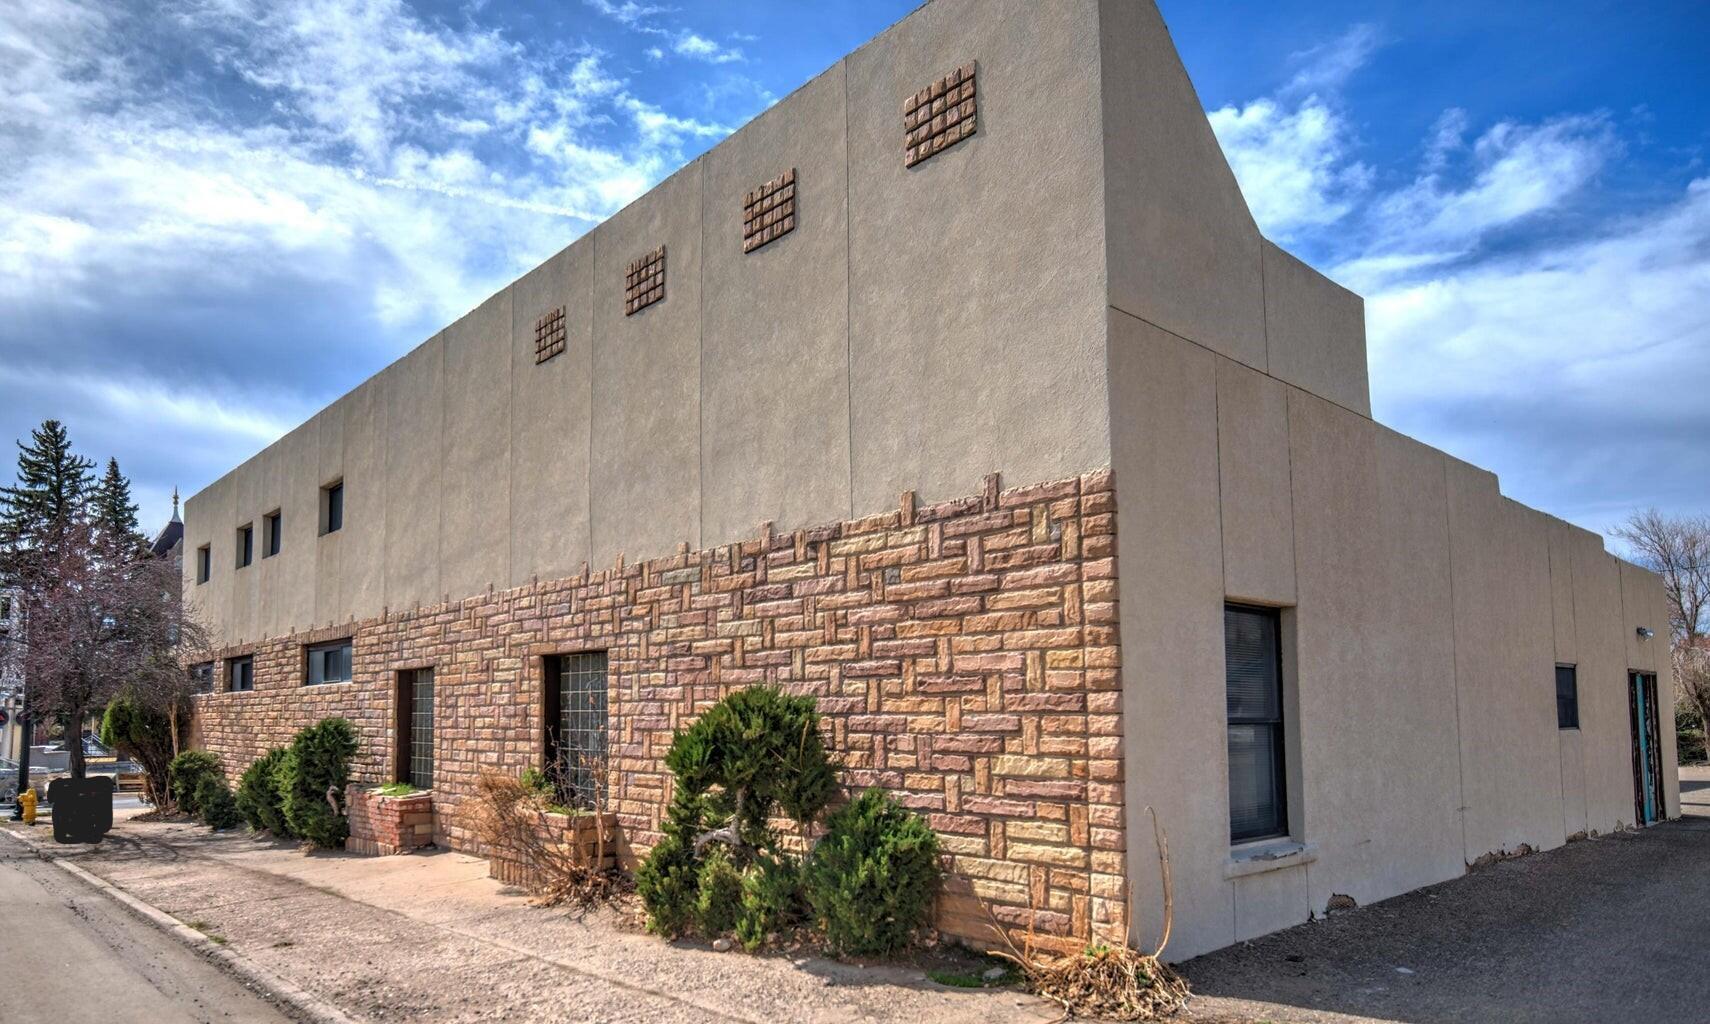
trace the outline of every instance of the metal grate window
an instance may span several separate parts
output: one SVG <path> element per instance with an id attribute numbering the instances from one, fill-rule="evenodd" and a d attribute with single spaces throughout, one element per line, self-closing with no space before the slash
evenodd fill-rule
<path id="1" fill-rule="evenodd" d="M 600 651 L 565 655 L 556 658 L 556 732 L 552 746 L 552 768 L 560 800 L 568 806 L 595 810 L 604 802 L 608 743 L 607 653 Z"/>
<path id="2" fill-rule="evenodd" d="M 419 789 L 428 790 L 433 788 L 434 710 L 435 682 L 433 668 L 413 670 L 410 686 L 408 765 L 408 782 Z"/>

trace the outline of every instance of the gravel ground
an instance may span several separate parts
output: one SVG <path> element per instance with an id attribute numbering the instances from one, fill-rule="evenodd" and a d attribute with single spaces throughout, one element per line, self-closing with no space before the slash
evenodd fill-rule
<path id="1" fill-rule="evenodd" d="M 816 958 L 716 953 L 700 945 L 665 942 L 603 916 L 528 907 L 523 895 L 485 877 L 484 861 L 449 852 L 386 858 L 321 853 L 306 855 L 291 846 L 183 824 L 124 822 L 97 848 L 81 848 L 72 858 L 81 866 L 223 941 L 246 957 L 361 1019 L 376 1022 L 701 1022 L 1013 1022 L 1021 1024 L 1053 1020 L 1055 1007 L 1016 990 L 958 990 L 931 983 L 918 967 L 864 967 Z"/>
<path id="2" fill-rule="evenodd" d="M 1178 964 L 1198 992 L 1189 1015 L 1202 1022 L 1400 1022 L 1434 1024 L 1452 1022 L 1705 1024 L 1710 1015 L 1710 768 L 1682 768 L 1683 819 L 1643 830 L 1578 842 L 1557 850 L 1501 863 L 1455 880 Z"/>

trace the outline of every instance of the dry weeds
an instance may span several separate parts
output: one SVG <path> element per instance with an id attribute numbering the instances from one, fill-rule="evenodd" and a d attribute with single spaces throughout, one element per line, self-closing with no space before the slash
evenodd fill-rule
<path id="1" fill-rule="evenodd" d="M 993 922 L 993 927 L 1010 951 L 995 953 L 1018 964 L 1032 991 L 1059 1004 L 1064 1009 L 1059 1021 L 1073 1016 L 1125 1021 L 1152 1021 L 1167 1018 L 1179 1012 L 1191 994 L 1186 980 L 1160 959 L 1173 926 L 1173 892 L 1166 838 L 1151 807 L 1147 809 L 1152 817 L 1164 892 L 1164 926 L 1158 947 L 1150 954 L 1134 949 L 1125 941 L 1118 944 L 1093 944 L 1075 956 L 1044 956 L 1034 949 L 1034 932 L 1031 925 L 1021 948 L 1016 947 L 1006 931 Z"/>

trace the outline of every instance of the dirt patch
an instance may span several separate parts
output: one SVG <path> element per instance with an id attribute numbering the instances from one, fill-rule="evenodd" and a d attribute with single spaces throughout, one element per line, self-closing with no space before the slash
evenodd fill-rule
<path id="1" fill-rule="evenodd" d="M 1498 859 L 1465 877 L 1241 944 L 1179 965 L 1196 992 L 1186 1017 L 1201 1024 L 1402 1021 L 1418 1024 L 1476 1021 L 1563 1024 L 1642 1020 L 1652 1024 L 1702 1024 L 1706 1017 L 1702 984 L 1705 969 L 1704 922 L 1710 919 L 1710 817 L 1693 817 L 1695 805 L 1710 811 L 1710 771 L 1699 781 L 1683 769 L 1683 803 L 1689 817 L 1645 830 L 1597 837 L 1516 859 Z M 1700 791 L 1705 804 L 1690 801 Z"/>

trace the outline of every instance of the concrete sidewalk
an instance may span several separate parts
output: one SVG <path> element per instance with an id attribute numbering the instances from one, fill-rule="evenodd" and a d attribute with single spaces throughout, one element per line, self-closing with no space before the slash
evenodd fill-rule
<path id="1" fill-rule="evenodd" d="M 49 850 L 218 939 L 245 958 L 360 1019 L 372 1021 L 738 1021 L 755 1023 L 856 1021 L 1033 1022 L 1056 1018 L 1055 1006 L 1012 990 L 957 990 L 928 982 L 919 968 L 863 967 L 815 958 L 714 953 L 700 945 L 668 943 L 623 925 L 604 912 L 585 915 L 529 907 L 523 894 L 488 878 L 484 860 L 447 851 L 376 859 L 326 852 L 305 855 L 290 845 L 184 824 L 122 822 L 100 846 Z"/>

